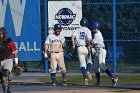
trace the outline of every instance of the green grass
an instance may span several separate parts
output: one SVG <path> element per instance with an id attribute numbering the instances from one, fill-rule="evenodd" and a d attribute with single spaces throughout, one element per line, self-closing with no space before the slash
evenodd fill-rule
<path id="1" fill-rule="evenodd" d="M 118 82 L 118 84 L 127 84 L 132 85 L 133 84 L 140 85 L 140 75 L 117 75 L 119 79 Z M 73 76 L 68 76 L 67 78 L 68 84 L 73 85 L 83 85 L 84 83 L 82 75 L 77 75 Z M 109 76 L 105 75 L 102 75 L 101 78 L 101 83 L 104 84 L 111 84 L 111 78 L 110 80 Z M 44 78 L 40 79 L 40 82 L 44 82 L 51 83 L 50 77 L 46 78 Z M 88 82 L 90 83 L 88 84 L 92 85 L 95 84 L 96 80 L 94 75 L 93 78 L 93 80 Z M 58 83 L 62 83 L 62 77 L 61 76 L 57 76 L 57 78 L 56 78 L 58 82 Z"/>
<path id="2" fill-rule="evenodd" d="M 136 73 L 134 72 L 140 73 L 140 66 L 139 68 L 140 64 L 140 63 L 136 63 L 138 64 L 134 63 L 136 64 L 132 63 L 130 64 L 129 62 L 129 64 L 124 62 L 122 63 L 118 63 L 117 66 L 117 71 L 118 73 L 123 72 L 132 72 Z M 71 62 L 67 62 L 67 66 L 66 64 L 67 67 L 67 70 L 79 70 L 80 64 L 78 60 L 74 60 Z M 36 62 L 38 61 L 34 62 L 26 62 L 27 64 L 26 63 L 28 69 L 29 68 L 39 68 L 37 69 L 42 68 L 43 68 L 43 66 L 44 64 L 40 62 Z M 106 62 L 106 66 L 110 69 L 113 69 L 113 63 L 111 62 Z M 19 64 L 21 67 L 25 67 L 24 66 L 23 62 L 19 62 Z M 93 65 L 94 67 L 94 64 Z"/>
<path id="3" fill-rule="evenodd" d="M 140 66 L 139 68 L 140 64 L 140 63 L 136 64 L 132 63 L 133 64 L 123 63 L 118 63 L 117 65 L 117 69 L 120 70 L 120 68 L 122 72 L 127 70 L 132 71 L 140 71 Z M 78 60 L 74 60 L 76 61 L 68 62 L 67 67 L 69 69 L 76 69 L 80 67 L 80 64 Z M 113 68 L 113 62 L 106 62 L 106 66 L 111 69 Z M 94 67 L 94 64 L 93 65 Z"/>

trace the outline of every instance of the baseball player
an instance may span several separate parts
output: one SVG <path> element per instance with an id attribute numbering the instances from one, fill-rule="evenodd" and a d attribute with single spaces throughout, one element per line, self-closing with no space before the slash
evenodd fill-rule
<path id="1" fill-rule="evenodd" d="M 88 22 L 89 21 L 85 18 L 82 18 L 80 22 L 81 27 L 76 31 L 73 33 L 71 38 L 72 40 L 73 49 L 77 48 L 77 53 L 79 58 L 80 64 L 80 68 L 84 78 L 85 85 L 88 85 L 88 80 L 91 80 L 92 78 L 92 76 L 89 71 L 91 70 L 92 64 L 91 58 L 90 49 L 88 45 L 89 45 L 89 41 L 92 40 L 91 33 L 91 31 L 87 28 Z"/>
<path id="2" fill-rule="evenodd" d="M 54 33 L 49 35 L 46 40 L 45 43 L 45 56 L 47 59 L 47 55 L 46 52 L 49 51 L 50 48 L 50 60 L 51 64 L 50 62 L 51 72 L 50 70 L 51 75 L 52 85 L 56 86 L 56 79 L 57 65 L 58 65 L 61 70 L 62 75 L 63 79 L 63 85 L 65 86 L 67 85 L 66 74 L 66 69 L 64 61 L 63 49 L 64 43 L 65 45 L 64 41 L 65 43 L 65 38 L 61 35 L 60 34 L 62 28 L 60 24 L 55 24 L 54 27 Z"/>
<path id="3" fill-rule="evenodd" d="M 94 70 L 96 77 L 97 80 L 96 85 L 98 86 L 102 85 L 100 83 L 100 68 L 107 74 L 111 77 L 112 83 L 112 84 L 114 87 L 117 83 L 118 79 L 119 78 L 115 77 L 114 76 L 109 70 L 105 64 L 106 52 L 105 46 L 104 44 L 104 40 L 102 34 L 100 30 L 100 24 L 97 22 L 93 22 L 92 27 L 92 32 L 94 33 L 92 41 L 93 46 L 95 51 L 94 54 Z"/>
<path id="4" fill-rule="evenodd" d="M 7 31 L 5 27 L 1 27 L 0 30 L 0 62 L 1 60 L 0 69 L 0 78 L 2 83 L 3 91 L 5 93 L 11 93 L 10 89 L 10 85 L 9 76 L 11 73 L 13 66 L 13 62 L 12 58 L 14 57 L 15 59 L 15 65 L 18 65 L 18 58 L 17 49 L 14 42 L 9 38 L 6 37 Z"/>

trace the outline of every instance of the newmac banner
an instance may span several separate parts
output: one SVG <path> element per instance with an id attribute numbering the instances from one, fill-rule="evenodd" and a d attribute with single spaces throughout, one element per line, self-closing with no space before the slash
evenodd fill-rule
<path id="1" fill-rule="evenodd" d="M 4 26 L 7 28 L 8 32 L 7 31 L 8 36 L 12 38 L 12 40 L 16 43 L 18 50 L 19 60 L 22 61 L 34 61 L 41 60 L 41 39 L 40 22 L 40 0 L 0 0 L 0 27 L 3 26 Z"/>
<path id="2" fill-rule="evenodd" d="M 62 29 L 61 35 L 62 34 L 66 37 L 71 37 L 72 33 L 79 28 L 80 25 L 79 24 L 82 17 L 82 2 L 80 1 L 49 1 L 48 4 L 48 9 L 49 13 L 48 11 L 49 30 L 49 34 L 52 33 L 53 33 L 53 28 L 54 24 L 59 23 L 61 24 L 63 28 Z"/>

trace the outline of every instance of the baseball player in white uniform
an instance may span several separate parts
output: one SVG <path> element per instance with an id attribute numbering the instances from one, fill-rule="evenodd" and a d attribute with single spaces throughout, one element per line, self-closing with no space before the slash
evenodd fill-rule
<path id="1" fill-rule="evenodd" d="M 102 34 L 100 30 L 100 24 L 97 22 L 93 22 L 92 27 L 92 32 L 94 33 L 92 41 L 92 45 L 93 45 L 95 51 L 94 54 L 94 70 L 96 77 L 97 80 L 96 85 L 99 86 L 100 86 L 100 68 L 107 74 L 111 77 L 112 83 L 112 84 L 114 87 L 117 83 L 118 79 L 119 78 L 115 77 L 114 76 L 109 70 L 105 64 L 106 52 L 105 46 L 104 44 L 104 40 Z"/>
<path id="2" fill-rule="evenodd" d="M 88 20 L 86 18 L 82 18 L 80 22 L 81 27 L 76 31 L 73 33 L 71 38 L 72 40 L 73 49 L 76 48 L 77 48 L 77 53 L 79 58 L 80 64 L 80 68 L 84 78 L 85 84 L 86 85 L 88 85 L 88 79 L 90 79 L 91 81 L 92 77 L 92 76 L 89 71 L 91 70 L 92 64 L 90 51 L 90 47 L 89 49 L 88 46 L 91 39 L 92 41 L 91 31 L 86 27 L 88 24 Z"/>
<path id="3" fill-rule="evenodd" d="M 63 79 L 63 85 L 65 86 L 67 85 L 66 74 L 66 69 L 64 61 L 63 49 L 64 41 L 65 43 L 65 38 L 61 35 L 60 34 L 62 28 L 60 24 L 55 24 L 54 27 L 54 33 L 49 35 L 46 40 L 45 43 L 45 49 L 44 47 L 45 52 L 44 53 L 46 54 L 44 54 L 46 58 L 48 57 L 46 53 L 48 51 L 49 51 L 48 47 L 49 49 L 50 47 L 50 58 L 51 72 L 50 70 L 51 75 L 52 85 L 54 85 L 55 87 L 56 83 L 56 79 L 57 65 L 58 65 L 61 70 L 62 75 Z"/>

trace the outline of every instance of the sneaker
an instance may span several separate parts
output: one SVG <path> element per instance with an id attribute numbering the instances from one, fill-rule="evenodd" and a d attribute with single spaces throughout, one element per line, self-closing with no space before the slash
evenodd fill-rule
<path id="1" fill-rule="evenodd" d="M 88 79 L 86 79 L 84 81 L 86 86 L 87 84 L 88 86 Z"/>
<path id="2" fill-rule="evenodd" d="M 67 81 L 63 81 L 63 86 L 67 86 Z"/>
<path id="3" fill-rule="evenodd" d="M 116 85 L 118 81 L 118 77 L 114 77 L 116 78 L 112 79 L 112 86 L 116 86 Z"/>
<path id="4" fill-rule="evenodd" d="M 100 82 L 96 82 L 95 85 L 96 86 L 101 86 Z"/>
<path id="5" fill-rule="evenodd" d="M 52 82 L 52 85 L 55 86 L 56 86 L 56 82 Z"/>
<path id="6" fill-rule="evenodd" d="M 90 72 L 88 70 L 87 72 L 87 76 L 90 81 L 93 79 L 93 78 Z"/>

